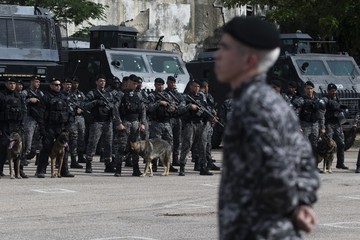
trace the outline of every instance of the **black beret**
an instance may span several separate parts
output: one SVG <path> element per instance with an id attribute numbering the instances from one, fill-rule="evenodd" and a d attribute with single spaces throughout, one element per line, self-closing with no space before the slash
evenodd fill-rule
<path id="1" fill-rule="evenodd" d="M 76 76 L 75 75 L 72 79 L 72 82 L 76 82 L 79 83 L 80 81 L 80 79 Z"/>
<path id="2" fill-rule="evenodd" d="M 278 31 L 274 25 L 268 22 L 257 17 L 235 17 L 223 26 L 223 32 L 230 34 L 234 38 L 245 45 L 256 49 L 263 50 L 271 50 L 280 47 L 280 36 Z"/>
<path id="3" fill-rule="evenodd" d="M 165 81 L 161 78 L 156 78 L 155 81 L 155 83 L 158 83 L 165 84 Z"/>
<path id="4" fill-rule="evenodd" d="M 39 76 L 37 75 L 33 75 L 31 78 L 31 80 L 39 80 L 40 81 L 41 80 Z"/>
<path id="5" fill-rule="evenodd" d="M 335 84 L 331 83 L 329 84 L 328 85 L 327 90 L 329 90 L 333 89 L 337 90 L 337 86 Z"/>
<path id="6" fill-rule="evenodd" d="M 63 82 L 64 83 L 72 83 L 72 80 L 69 78 L 65 78 Z"/>
<path id="7" fill-rule="evenodd" d="M 193 79 L 192 81 L 191 79 L 191 84 L 195 83 L 199 85 L 201 85 L 201 81 L 197 79 Z"/>
<path id="8" fill-rule="evenodd" d="M 120 79 L 117 77 L 113 77 L 112 79 L 112 83 L 121 83 Z"/>
<path id="9" fill-rule="evenodd" d="M 288 86 L 290 87 L 297 88 L 298 86 L 298 84 L 297 83 L 293 81 L 289 81 Z"/>
<path id="10" fill-rule="evenodd" d="M 141 79 L 137 76 L 133 74 L 132 73 L 129 77 L 129 81 L 130 80 L 137 83 L 142 83 L 142 79 Z"/>
<path id="11" fill-rule="evenodd" d="M 16 83 L 18 81 L 15 79 L 16 78 L 10 77 L 6 79 L 6 82 L 12 82 Z"/>
<path id="12" fill-rule="evenodd" d="M 24 85 L 23 81 L 20 79 L 16 81 L 18 82 L 17 83 Z"/>
<path id="13" fill-rule="evenodd" d="M 124 82 L 128 81 L 129 79 L 129 77 L 128 76 L 124 76 L 122 80 Z"/>
<path id="14" fill-rule="evenodd" d="M 313 83 L 314 82 L 308 81 L 306 83 L 305 81 L 305 86 L 310 86 L 314 88 L 315 87 Z"/>
<path id="15" fill-rule="evenodd" d="M 50 82 L 59 81 L 61 82 L 62 81 L 58 78 L 52 78 L 50 81 Z"/>
<path id="16" fill-rule="evenodd" d="M 276 86 L 281 88 L 282 86 L 282 84 L 280 80 L 274 79 L 276 80 L 272 80 L 271 83 L 271 85 Z"/>
<path id="17" fill-rule="evenodd" d="M 171 76 L 168 76 L 167 79 L 167 81 L 175 81 L 176 83 L 176 81 L 175 77 Z"/>
<path id="18" fill-rule="evenodd" d="M 106 80 L 106 79 L 105 75 L 101 74 L 100 74 L 96 76 L 96 81 L 100 79 L 102 79 Z"/>

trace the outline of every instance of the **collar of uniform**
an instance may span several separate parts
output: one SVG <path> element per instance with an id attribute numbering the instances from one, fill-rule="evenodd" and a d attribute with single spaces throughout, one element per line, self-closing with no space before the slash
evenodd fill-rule
<path id="1" fill-rule="evenodd" d="M 258 82 L 263 82 L 265 85 L 266 75 L 264 74 L 258 74 L 260 75 L 256 75 L 250 78 L 243 83 L 233 91 L 233 98 L 236 98 L 242 95 L 243 91 L 249 87 L 249 86 Z"/>

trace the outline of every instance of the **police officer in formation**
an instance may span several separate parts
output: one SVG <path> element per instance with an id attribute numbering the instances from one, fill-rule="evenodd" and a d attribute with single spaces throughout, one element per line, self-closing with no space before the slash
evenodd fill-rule
<path id="1" fill-rule="evenodd" d="M 315 157 L 317 153 L 317 146 L 319 135 L 319 130 L 321 134 L 325 134 L 325 124 L 324 113 L 325 107 L 320 100 L 314 93 L 314 84 L 310 81 L 306 81 L 304 88 L 304 93 L 299 102 L 298 107 L 298 115 L 300 120 L 301 128 L 304 134 L 309 140 Z"/>
<path id="2" fill-rule="evenodd" d="M 206 97 L 200 90 L 200 83 L 198 80 L 194 80 L 189 85 L 190 89 L 189 93 L 184 96 L 185 102 L 184 110 L 180 110 L 180 112 L 185 111 L 182 118 L 183 122 L 182 141 L 180 159 L 180 167 L 179 176 L 185 176 L 185 167 L 188 153 L 192 148 L 194 152 L 196 150 L 195 155 L 198 156 L 200 168 L 200 175 L 214 175 L 209 170 L 207 165 L 205 153 L 206 141 L 206 133 L 205 129 L 208 118 L 207 114 L 203 110 L 200 106 L 207 107 Z"/>
<path id="3" fill-rule="evenodd" d="M 0 177 L 5 175 L 4 174 L 3 170 L 6 159 L 8 145 L 10 144 L 9 137 L 12 132 L 18 132 L 23 138 L 24 116 L 25 111 L 25 106 L 21 95 L 15 90 L 16 86 L 16 80 L 13 78 L 8 78 L 5 83 L 5 90 L 0 91 Z M 24 176 L 24 173 L 19 173 L 23 176 Z M 20 171 L 22 172 L 22 168 Z"/>
<path id="4" fill-rule="evenodd" d="M 341 169 L 349 169 L 344 163 L 344 158 L 345 144 L 344 135 L 342 127 L 342 122 L 345 118 L 345 113 L 346 109 L 341 105 L 339 100 L 336 95 L 337 91 L 337 87 L 334 83 L 329 83 L 327 89 L 328 95 L 322 99 L 326 105 L 325 118 L 325 122 L 326 134 L 331 138 L 333 138 L 337 145 L 337 161 L 336 168 Z"/>
<path id="5" fill-rule="evenodd" d="M 85 109 L 88 109 L 91 113 L 92 118 L 91 121 L 92 121 L 89 127 L 89 140 L 86 149 L 86 173 L 92 173 L 92 164 L 93 156 L 95 155 L 98 144 L 101 138 L 103 142 L 104 151 L 103 152 L 103 156 L 105 164 L 105 172 L 114 172 L 113 164 L 112 166 L 111 161 L 112 145 L 113 137 L 113 120 L 118 118 L 117 104 L 116 100 L 111 93 L 105 90 L 106 81 L 106 77 L 101 74 L 96 77 L 96 89 L 91 90 L 87 93 L 86 98 Z"/>
<path id="6" fill-rule="evenodd" d="M 71 81 L 71 90 L 69 96 L 70 103 L 73 109 L 75 116 L 75 121 L 71 124 L 70 129 L 69 141 L 70 149 L 71 161 L 70 168 L 76 168 L 80 169 L 84 167 L 78 163 L 80 162 L 83 163 L 87 162 L 84 156 L 85 148 L 85 134 L 86 128 L 84 114 L 85 109 L 84 108 L 86 97 L 84 93 L 78 89 L 79 87 L 79 78 L 76 76 L 74 76 Z"/>
<path id="7" fill-rule="evenodd" d="M 33 141 L 33 137 L 39 135 L 39 123 L 42 117 L 41 112 L 41 108 L 42 100 L 44 93 L 39 89 L 41 82 L 39 77 L 35 75 L 30 79 L 30 84 L 28 88 L 22 91 L 22 94 L 25 100 L 26 106 L 26 113 L 24 117 L 24 122 L 27 122 L 24 126 L 24 154 L 23 163 L 27 164 L 26 163 L 27 158 L 31 151 L 33 144 L 40 144 L 35 141 Z"/>
<path id="8" fill-rule="evenodd" d="M 173 136 L 172 129 L 170 121 L 173 114 L 178 111 L 178 107 L 175 101 L 169 94 L 169 93 L 164 91 L 164 87 L 165 81 L 161 78 L 156 78 L 154 83 L 155 91 L 151 93 L 149 97 L 152 101 L 148 104 L 148 108 L 149 118 L 151 119 L 150 132 L 150 138 L 159 138 L 164 140 L 168 142 L 173 147 Z M 157 171 L 157 160 L 153 160 L 153 171 Z M 177 169 L 174 169 L 171 165 L 170 171 L 177 172 Z"/>
<path id="9" fill-rule="evenodd" d="M 130 75 L 128 80 L 126 89 L 122 90 L 124 94 L 118 106 L 119 117 L 115 119 L 115 122 L 118 127 L 116 131 L 119 131 L 119 151 L 118 153 L 119 159 L 117 159 L 116 167 L 115 176 L 121 176 L 122 163 L 127 157 L 129 154 L 132 158 L 133 171 L 132 176 L 138 176 L 142 175 L 142 174 L 139 168 L 139 155 L 130 149 L 130 141 L 133 142 L 140 140 L 140 133 L 145 131 L 146 111 L 142 97 L 139 91 L 136 91 L 136 89 L 141 80 L 135 75 Z"/>
<path id="10" fill-rule="evenodd" d="M 51 149 L 55 141 L 63 129 L 65 129 L 69 131 L 70 125 L 74 120 L 74 115 L 67 98 L 61 91 L 61 83 L 59 79 L 53 78 L 50 83 L 50 90 L 44 95 L 43 100 L 41 107 L 42 116 L 40 120 L 39 125 L 40 132 L 42 136 L 42 142 L 43 146 L 40 152 L 39 161 L 37 168 L 36 175 L 39 178 L 44 178 L 45 176 L 46 170 Z M 65 153 L 63 165 L 61 171 L 61 177 L 74 177 L 74 175 L 69 172 L 68 167 L 68 161 L 67 163 L 69 149 L 65 147 Z"/>
<path id="11" fill-rule="evenodd" d="M 172 132 L 173 140 L 173 153 L 172 166 L 178 166 L 180 165 L 179 158 L 179 152 L 181 141 L 181 132 L 182 128 L 181 113 L 177 110 L 179 110 L 178 106 L 170 115 L 170 124 Z M 169 94 L 174 100 L 176 105 L 179 106 L 184 103 L 183 95 L 177 91 L 176 86 L 176 78 L 172 76 L 168 76 L 166 84 L 167 84 L 167 89 L 166 87 L 165 92 Z"/>

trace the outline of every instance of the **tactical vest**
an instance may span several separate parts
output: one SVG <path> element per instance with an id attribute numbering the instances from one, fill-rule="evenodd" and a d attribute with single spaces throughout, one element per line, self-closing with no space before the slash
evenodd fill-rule
<path id="1" fill-rule="evenodd" d="M 96 105 L 91 111 L 93 118 L 94 116 L 95 121 L 110 121 L 113 115 L 113 108 L 114 100 L 111 93 L 106 91 L 101 92 L 106 99 L 106 100 L 104 99 L 103 98 L 98 91 L 99 90 L 94 90 L 94 99 L 97 100 L 102 100 L 104 103 L 101 105 Z M 106 103 L 106 101 L 110 102 L 108 103 Z"/>
<path id="2" fill-rule="evenodd" d="M 340 105 L 340 104 L 336 99 L 332 99 L 328 98 L 328 101 L 326 110 L 325 115 L 325 119 L 328 121 L 339 121 L 339 115 L 342 111 Z"/>
<path id="3" fill-rule="evenodd" d="M 183 119 L 186 122 L 195 122 L 193 123 L 205 122 L 206 118 L 206 117 L 205 113 L 200 111 L 201 110 L 195 111 L 191 110 L 184 114 Z M 199 102 L 202 106 L 207 107 L 207 105 L 206 98 L 204 94 L 199 93 L 199 95 L 195 96 L 194 95 L 190 95 L 195 101 Z M 187 105 L 192 102 L 185 96 L 186 105 Z"/>
<path id="4" fill-rule="evenodd" d="M 151 120 L 160 121 L 166 121 L 170 120 L 171 116 L 171 114 L 168 107 L 160 106 L 156 109 L 156 111 L 150 113 L 150 118 Z M 152 94 L 156 102 L 157 101 L 166 101 L 163 99 L 154 92 Z M 172 99 L 170 95 L 169 95 L 164 91 L 163 90 L 162 94 L 169 99 Z"/>
<path id="5" fill-rule="evenodd" d="M 126 91 L 121 102 L 121 107 L 120 105 L 121 113 L 124 115 L 122 116 L 129 114 L 139 114 L 141 110 L 142 99 L 141 98 L 137 92 L 133 91 Z"/>
<path id="6" fill-rule="evenodd" d="M 68 122 L 70 118 L 70 113 L 68 108 L 67 103 L 61 94 L 55 95 L 51 94 L 50 97 L 49 105 L 48 118 L 49 122 L 62 124 Z"/>
<path id="7" fill-rule="evenodd" d="M 15 121 L 17 122 L 23 119 L 22 106 L 21 99 L 20 95 L 14 92 L 12 93 L 7 92 L 4 95 L 5 108 L 0 110 L 0 120 L 3 121 Z"/>
<path id="8" fill-rule="evenodd" d="M 317 114 L 318 108 L 317 103 L 318 99 L 316 98 L 312 99 L 306 98 L 304 98 L 304 102 L 299 113 L 299 117 L 301 121 L 309 122 L 314 123 L 318 120 L 318 116 Z"/>
<path id="9" fill-rule="evenodd" d="M 40 102 L 33 103 L 29 102 L 27 102 L 27 114 L 37 121 L 41 118 L 40 103 L 42 101 L 43 93 L 39 90 L 31 90 L 27 89 L 23 91 L 26 92 L 26 99 L 32 98 L 36 98 L 40 100 Z"/>

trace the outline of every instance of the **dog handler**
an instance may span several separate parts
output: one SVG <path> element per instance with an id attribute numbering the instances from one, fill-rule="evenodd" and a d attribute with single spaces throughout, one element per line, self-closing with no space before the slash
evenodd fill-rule
<path id="1" fill-rule="evenodd" d="M 279 43 L 279 34 L 276 28 L 268 22 L 252 17 L 235 17 L 223 27 L 223 35 L 219 45 L 219 49 L 215 54 L 215 71 L 218 78 L 221 82 L 230 84 L 233 91 L 233 109 L 225 130 L 223 156 L 223 168 L 219 196 L 219 209 L 218 213 L 219 221 L 220 239 L 224 240 L 237 239 L 278 239 L 302 239 L 300 231 L 310 232 L 315 224 L 315 215 L 311 205 L 317 201 L 316 192 L 319 186 L 319 179 L 311 147 L 300 130 L 300 125 L 294 112 L 288 105 L 265 81 L 267 71 L 277 59 L 280 52 Z"/>

